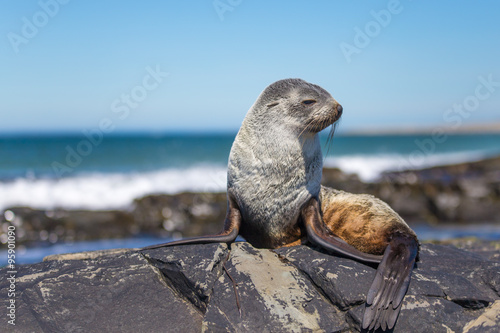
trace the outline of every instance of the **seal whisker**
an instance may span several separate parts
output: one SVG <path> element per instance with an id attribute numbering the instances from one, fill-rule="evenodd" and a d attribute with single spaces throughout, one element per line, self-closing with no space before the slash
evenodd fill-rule
<path id="1" fill-rule="evenodd" d="M 339 123 L 339 121 L 337 121 L 331 125 L 331 129 L 328 135 L 327 140 L 325 145 L 326 147 L 325 160 L 328 155 L 330 150 L 330 149 L 333 145 L 333 138 L 336 131 L 336 129 Z"/>

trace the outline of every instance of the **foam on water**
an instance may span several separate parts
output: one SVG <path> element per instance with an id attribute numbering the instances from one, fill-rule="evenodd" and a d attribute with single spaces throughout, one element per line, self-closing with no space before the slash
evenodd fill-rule
<path id="1" fill-rule="evenodd" d="M 336 167 L 347 173 L 356 173 L 364 181 L 374 181 L 385 171 L 399 171 L 411 169 L 420 169 L 434 166 L 476 161 L 485 158 L 484 152 L 457 152 L 455 153 L 448 153 L 429 155 L 421 158 L 416 154 L 414 158 L 398 154 L 368 155 L 347 155 L 336 157 L 327 157 L 324 163 L 324 167 Z"/>
<path id="2" fill-rule="evenodd" d="M 15 206 L 25 206 L 41 209 L 63 208 L 70 209 L 123 209 L 130 205 L 134 199 L 147 195 L 164 193 L 171 194 L 187 191 L 196 192 L 225 192 L 227 167 L 218 165 L 199 165 L 186 168 L 169 168 L 156 171 L 119 173 L 80 173 L 70 177 L 60 178 L 46 178 L 20 177 L 12 180 L 0 182 L 0 210 Z M 364 155 L 344 155 L 326 158 L 324 167 L 337 167 L 345 172 L 358 174 L 363 181 L 375 181 L 383 171 L 413 169 L 478 160 L 486 156 L 482 153 L 460 152 L 426 155 L 425 159 L 412 161 L 408 156 L 395 154 Z"/>
<path id="3" fill-rule="evenodd" d="M 213 166 L 198 166 L 184 169 L 169 169 L 140 173 L 121 173 L 107 174 L 103 173 L 81 174 L 71 177 L 56 179 L 38 179 L 18 178 L 12 181 L 0 182 L 0 210 L 15 206 L 26 206 L 42 209 L 60 208 L 81 209 L 112 209 L 125 208 L 135 199 L 149 194 L 162 193 L 177 193 L 185 191 L 206 192 L 224 192 L 226 188 L 226 168 Z"/>

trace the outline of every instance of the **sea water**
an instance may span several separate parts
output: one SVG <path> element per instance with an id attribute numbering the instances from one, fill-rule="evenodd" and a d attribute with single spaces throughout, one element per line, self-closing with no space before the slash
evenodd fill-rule
<path id="1" fill-rule="evenodd" d="M 25 206 L 42 209 L 56 208 L 79 209 L 124 209 L 135 199 L 150 194 L 167 193 L 172 194 L 185 191 L 204 192 L 224 192 L 226 188 L 226 175 L 229 152 L 236 133 L 200 134 L 181 134 L 162 135 L 141 134 L 115 135 L 103 138 L 80 135 L 32 135 L 0 137 L 0 211 L 13 206 Z M 449 135 L 438 143 L 431 135 L 337 135 L 329 147 L 326 143 L 326 136 L 321 137 L 324 150 L 324 167 L 337 167 L 348 173 L 356 173 L 363 181 L 374 181 L 383 171 L 421 168 L 430 166 L 474 161 L 500 154 L 500 134 Z"/>

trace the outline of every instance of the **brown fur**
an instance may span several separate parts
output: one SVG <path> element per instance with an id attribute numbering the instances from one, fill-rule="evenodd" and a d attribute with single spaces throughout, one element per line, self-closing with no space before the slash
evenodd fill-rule
<path id="1" fill-rule="evenodd" d="M 320 196 L 323 218 L 325 224 L 331 232 L 359 250 L 366 253 L 376 254 L 378 255 L 383 253 L 391 238 L 397 232 L 409 235 L 416 240 L 416 235 L 396 212 L 390 208 L 387 204 L 371 195 L 363 194 L 353 194 L 329 188 L 322 187 Z"/>

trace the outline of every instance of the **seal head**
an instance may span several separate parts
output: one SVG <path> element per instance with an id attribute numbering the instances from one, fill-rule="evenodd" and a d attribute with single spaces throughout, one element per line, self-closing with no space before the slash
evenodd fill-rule
<path id="1" fill-rule="evenodd" d="M 302 133 L 317 133 L 332 124 L 339 119 L 342 114 L 342 106 L 324 89 L 317 85 L 312 84 L 300 79 L 284 79 L 276 82 L 268 86 L 261 94 L 248 113 L 243 124 L 245 127 L 249 123 L 275 121 L 282 123 L 292 130 L 294 128 L 298 130 Z"/>

